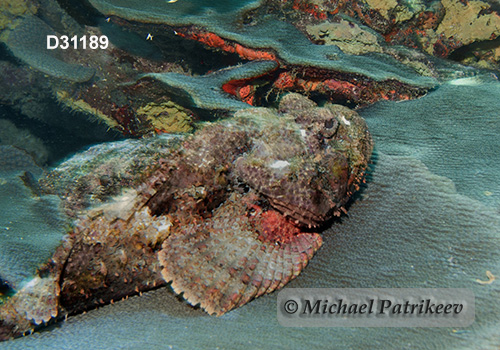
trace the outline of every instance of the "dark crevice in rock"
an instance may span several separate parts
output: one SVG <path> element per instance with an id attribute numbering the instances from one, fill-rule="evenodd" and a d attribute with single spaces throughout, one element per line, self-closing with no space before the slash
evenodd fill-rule
<path id="1" fill-rule="evenodd" d="M 27 117 L 8 106 L 2 105 L 0 108 L 0 119 L 6 119 L 12 122 L 16 127 L 27 130 L 33 135 L 41 139 L 46 147 L 49 151 L 48 165 L 54 165 L 70 155 L 90 145 L 98 143 L 118 140 L 123 138 L 113 130 L 110 130 L 104 125 L 90 121 L 85 115 L 61 111 L 54 101 L 53 107 L 55 116 L 57 120 L 49 124 L 43 121 L 32 119 Z M 65 126 L 64 119 L 72 124 L 71 128 Z"/>
<path id="2" fill-rule="evenodd" d="M 480 60 L 477 58 L 475 53 L 479 51 L 486 51 L 500 47 L 500 37 L 496 38 L 497 39 L 475 42 L 461 47 L 452 52 L 448 57 L 449 59 L 454 61 L 461 62 L 467 59 L 476 58 L 476 60 Z"/>

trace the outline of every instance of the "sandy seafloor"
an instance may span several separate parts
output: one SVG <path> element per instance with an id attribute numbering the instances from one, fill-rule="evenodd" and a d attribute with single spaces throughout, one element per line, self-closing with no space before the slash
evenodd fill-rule
<path id="1" fill-rule="evenodd" d="M 360 111 L 368 123 L 376 144 L 371 173 L 366 186 L 351 206 L 347 215 L 323 233 L 324 244 L 304 272 L 285 288 L 310 287 L 358 288 L 385 287 L 445 288 L 450 287 L 470 288 L 475 293 L 476 317 L 473 325 L 466 328 L 288 328 L 280 326 L 277 320 L 276 293 L 258 299 L 219 318 L 210 316 L 189 306 L 175 297 L 169 288 L 163 288 L 71 318 L 43 332 L 0 344 L 1 349 L 284 349 L 497 349 L 500 345 L 500 279 L 485 285 L 477 283 L 476 279 L 487 280 L 486 270 L 500 277 L 500 85 L 493 76 L 445 83 L 419 100 L 404 102 L 382 102 Z"/>

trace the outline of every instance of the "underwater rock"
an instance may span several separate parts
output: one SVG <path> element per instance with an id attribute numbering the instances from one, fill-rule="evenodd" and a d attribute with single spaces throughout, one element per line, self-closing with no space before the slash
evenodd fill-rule
<path id="1" fill-rule="evenodd" d="M 21 66 L 5 61 L 0 61 L 0 103 L 4 105 L 9 106 L 14 110 L 32 119 L 43 120 L 50 119 L 46 116 L 54 114 L 50 108 L 50 100 L 51 94 L 46 80 L 41 73 L 23 65 Z"/>
<path id="2" fill-rule="evenodd" d="M 364 76 L 371 80 L 378 81 L 395 80 L 405 84 L 425 88 L 429 88 L 435 85 L 434 79 L 420 76 L 410 68 L 398 62 L 391 57 L 382 55 L 349 55 L 344 53 L 337 47 L 333 45 L 316 45 L 309 41 L 306 36 L 291 24 L 281 21 L 271 16 L 261 17 L 258 24 L 248 26 L 241 30 L 237 29 L 237 24 L 225 22 L 227 27 L 214 28 L 215 34 L 223 39 L 237 43 L 242 47 L 240 55 L 247 59 L 255 59 L 250 50 L 245 51 L 244 47 L 273 54 L 285 65 L 290 65 L 320 69 Z M 197 39 L 196 34 L 203 31 L 191 28 L 191 31 L 179 30 L 178 34 L 202 41 L 201 37 Z M 211 38 L 216 39 L 212 34 Z"/>
<path id="3" fill-rule="evenodd" d="M 15 104 L 19 101 L 24 114 L 36 118 L 42 102 L 54 98 L 71 111 L 84 114 L 90 119 L 100 121 L 130 138 L 173 131 L 182 120 L 153 119 L 139 111 L 150 104 L 175 103 L 185 108 L 196 107 L 201 119 L 206 116 L 201 108 L 216 109 L 224 112 L 276 102 L 284 92 L 306 92 L 335 103 L 349 103 L 353 105 L 363 105 L 382 99 L 394 100 L 411 99 L 424 95 L 435 83 L 433 71 L 426 62 L 419 62 L 416 70 L 412 55 L 406 55 L 403 60 L 394 59 L 402 56 L 372 51 L 364 56 L 347 54 L 334 45 L 317 45 L 289 21 L 284 21 L 276 11 L 277 6 L 274 2 L 252 1 L 237 4 L 221 3 L 194 4 L 190 2 L 161 3 L 147 1 L 127 8 L 112 1 L 92 1 L 101 12 L 118 16 L 109 18 L 101 27 L 81 27 L 74 23 L 57 27 L 54 19 L 68 17 L 62 10 L 54 10 L 50 16 L 39 13 L 38 17 L 24 14 L 21 23 L 10 32 L 6 44 L 16 56 L 41 72 L 49 74 L 48 78 L 36 71 L 35 79 L 43 80 L 43 88 L 30 88 L 27 97 L 23 90 L 8 91 L 8 103 Z M 100 36 L 108 33 L 110 40 L 107 48 L 96 50 L 47 50 L 41 47 L 46 41 L 45 35 L 55 30 L 63 34 L 75 33 L 79 36 Z M 222 67 L 231 67 L 249 60 L 268 61 L 270 75 L 261 76 L 262 63 L 245 65 L 226 71 Z M 221 81 L 217 79 L 227 73 L 247 70 L 241 80 Z M 119 27 L 122 37 L 115 46 L 109 27 Z M 192 88 L 198 83 L 209 84 L 207 88 Z M 163 82 L 137 78 L 147 75 Z M 150 31 L 154 41 L 145 39 Z M 92 79 L 91 85 L 78 83 Z M 130 49 L 141 48 L 142 54 Z M 252 75 L 251 67 L 259 67 Z M 22 87 L 23 78 L 15 87 Z M 125 39 L 128 45 L 121 45 Z"/>
<path id="4" fill-rule="evenodd" d="M 151 73 L 142 75 L 143 78 L 153 78 L 158 80 L 170 87 L 179 90 L 188 95 L 194 107 L 209 110 L 221 110 L 234 111 L 252 106 L 235 99 L 225 91 L 225 86 L 234 82 L 243 81 L 250 79 L 255 79 L 277 68 L 278 64 L 274 61 L 254 61 L 241 65 L 227 68 L 202 76 L 189 76 L 177 73 Z"/>
<path id="5" fill-rule="evenodd" d="M 160 26 L 167 28 L 180 37 L 200 42 L 215 50 L 237 55 L 244 60 L 274 60 L 279 62 L 280 70 L 273 80 L 275 90 L 315 92 L 324 95 L 331 101 L 338 101 L 344 99 L 360 104 L 370 103 L 382 99 L 411 99 L 422 95 L 436 84 L 434 77 L 421 75 L 414 70 L 411 65 L 404 64 L 395 59 L 396 56 L 374 52 L 364 55 L 352 55 L 345 53 L 334 45 L 316 45 L 294 26 L 273 13 L 279 5 L 267 3 L 251 11 L 241 10 L 237 16 L 214 15 L 210 18 L 190 12 L 191 8 L 177 8 L 181 15 L 173 17 L 169 3 L 160 4 L 147 1 L 138 5 L 130 4 L 126 6 L 113 0 L 92 0 L 92 5 L 107 16 L 117 16 L 116 21 L 133 30 L 138 26 L 154 32 Z M 290 81 L 287 85 L 281 82 L 279 73 L 286 74 Z M 134 22 L 129 23 L 121 19 Z"/>
<path id="6" fill-rule="evenodd" d="M 48 90 L 62 107 L 72 112 L 84 115 L 91 120 L 102 123 L 128 137 L 137 137 L 159 133 L 171 132 L 170 124 L 150 118 L 150 115 L 138 112 L 151 103 L 159 104 L 164 103 L 171 103 L 168 92 L 160 86 L 150 88 L 151 82 L 143 81 L 131 87 L 130 82 L 138 79 L 138 72 L 182 72 L 188 74 L 178 64 L 161 61 L 154 61 L 138 56 L 133 56 L 129 53 L 116 47 L 110 42 L 107 49 L 91 50 L 82 50 L 73 53 L 71 58 L 96 70 L 91 84 L 76 84 L 66 81 L 49 81 Z M 84 35 L 103 35 L 98 28 L 86 27 Z"/>
<path id="7" fill-rule="evenodd" d="M 105 113 L 91 105 L 83 99 L 78 99 L 72 98 L 68 92 L 64 90 L 60 90 L 55 93 L 55 97 L 58 102 L 73 113 L 80 113 L 88 115 L 92 115 L 94 119 L 96 119 L 105 124 L 109 127 L 119 129 L 120 124 L 116 120 L 112 118 L 111 113 Z M 107 101 L 100 100 L 99 104 Z"/>
<path id="8" fill-rule="evenodd" d="M 337 45 L 343 52 L 357 55 L 369 52 L 382 52 L 382 49 L 378 43 L 377 36 L 356 24 L 342 19 L 340 22 L 336 23 L 325 22 L 307 27 L 307 32 L 317 41 L 325 42 L 325 45 Z"/>
<path id="9" fill-rule="evenodd" d="M 77 64 L 67 63 L 57 57 L 56 49 L 50 51 L 46 49 L 47 35 L 54 35 L 56 34 L 52 28 L 36 16 L 26 16 L 9 34 L 6 43 L 7 46 L 15 56 L 32 67 L 53 77 L 65 79 L 76 82 L 84 82 L 90 80 L 94 74 L 94 69 Z"/>
<path id="10" fill-rule="evenodd" d="M 0 145 L 10 145 L 26 151 L 26 152 L 30 154 L 38 165 L 45 165 L 48 158 L 48 151 L 41 139 L 31 134 L 28 130 L 17 128 L 11 121 L 4 119 L 0 119 Z"/>
<path id="11" fill-rule="evenodd" d="M 492 8 L 488 3 L 480 1 L 469 1 L 465 4 L 459 1 L 449 0 L 440 0 L 446 13 L 436 30 L 436 35 L 441 35 L 448 39 L 451 38 L 461 43 L 461 45 L 467 45 L 473 42 L 478 41 L 490 40 L 500 35 L 500 16 Z"/>
<path id="12" fill-rule="evenodd" d="M 160 5 L 154 2 L 145 1 L 140 4 L 130 4 L 126 7 L 115 0 L 92 0 L 91 2 L 98 10 L 107 15 L 115 15 L 129 20 L 178 26 L 198 26 L 226 40 L 230 40 L 248 48 L 274 52 L 287 64 L 306 66 L 364 75 L 377 81 L 393 79 L 412 85 L 428 87 L 434 85 L 433 79 L 419 76 L 410 70 L 405 70 L 404 66 L 388 57 L 344 55 L 338 48 L 315 45 L 293 26 L 272 16 L 264 16 L 254 23 L 241 27 L 238 23 L 239 17 L 217 16 L 217 22 L 195 13 L 189 13 L 190 9 L 181 9 L 182 15 L 178 17 L 172 16 L 170 4 Z M 204 33 L 201 29 L 198 30 L 191 28 L 192 32 Z M 180 35 L 192 35 L 188 32 L 179 31 Z M 220 43 L 215 36 L 208 36 Z M 193 38 L 199 40 L 203 38 Z"/>
<path id="13" fill-rule="evenodd" d="M 261 295 L 282 287 L 301 272 L 321 245 L 322 239 L 317 232 L 333 217 L 345 210 L 345 205 L 361 181 L 372 151 L 372 142 L 363 119 L 345 107 L 330 105 L 320 108 L 304 97 L 293 95 L 284 97 L 279 108 L 291 112 L 279 114 L 271 109 L 257 108 L 240 110 L 230 119 L 207 125 L 180 143 L 174 143 L 162 150 L 160 159 L 141 162 L 144 166 L 134 169 L 134 180 L 127 185 L 113 187 L 123 189 L 103 196 L 99 201 L 89 200 L 95 205 L 81 208 L 88 200 L 66 202 L 66 206 L 77 215 L 72 231 L 41 273 L 50 276 L 60 285 L 58 317 L 90 308 L 171 282 L 172 289 L 193 305 L 198 304 L 210 314 L 221 315 Z M 111 168 L 131 152 L 119 152 L 119 143 L 115 143 L 115 152 L 106 151 L 95 157 L 83 154 L 69 166 L 63 164 L 54 171 L 76 182 L 90 182 L 102 172 L 90 170 Z M 54 193 L 67 193 L 67 188 L 52 187 Z M 80 193 L 86 198 L 96 187 L 89 186 L 90 191 Z M 19 294 L 17 303 L 24 299 Z M 137 140 L 134 145 L 146 142 Z"/>
<path id="14" fill-rule="evenodd" d="M 150 103 L 138 109 L 137 112 L 140 115 L 144 115 L 151 123 L 154 128 L 163 132 L 170 133 L 175 133 L 192 132 L 194 127 L 193 119 L 191 113 L 185 109 L 171 101 L 158 104 L 156 103 Z"/>
<path id="15" fill-rule="evenodd" d="M 141 5 L 134 3 L 128 3 L 128 8 L 113 1 L 104 1 L 92 0 L 90 3 L 104 13 L 112 15 L 117 15 L 117 13 L 126 12 L 128 15 L 140 17 L 152 21 L 171 21 L 179 25 L 183 25 L 191 23 L 194 21 L 204 21 L 207 23 L 216 23 L 221 20 L 238 17 L 246 11 L 253 9 L 265 2 L 261 0 L 225 1 L 221 1 L 207 2 L 202 0 L 182 1 L 177 1 L 160 3 L 153 1 L 144 1 Z"/>
<path id="16" fill-rule="evenodd" d="M 15 26 L 18 19 L 23 16 L 27 14 L 32 14 L 36 13 L 37 9 L 36 5 L 30 1 L 8 0 L 2 0 L 1 4 L 2 6 L 2 10 L 0 13 L 0 32 L 7 28 L 11 28 Z"/>
<path id="17" fill-rule="evenodd" d="M 448 57 L 467 64 L 487 66 L 494 69 L 498 69 L 499 56 L 498 51 L 498 36 L 500 32 L 500 17 L 498 4 L 492 1 L 477 1 L 444 0 L 427 2 L 422 0 L 410 1 L 352 0 L 354 1 L 339 1 L 332 4 L 323 1 L 321 12 L 317 7 L 313 12 L 316 18 L 323 20 L 327 19 L 337 21 L 344 19 L 348 16 L 368 26 L 383 36 L 386 42 L 392 45 L 403 45 L 407 47 L 424 51 L 437 57 Z M 313 10 L 317 1 L 309 0 L 304 0 L 302 6 L 289 5 L 284 11 L 294 13 L 298 12 L 307 13 Z M 317 25 L 316 21 L 303 15 L 309 25 Z"/>

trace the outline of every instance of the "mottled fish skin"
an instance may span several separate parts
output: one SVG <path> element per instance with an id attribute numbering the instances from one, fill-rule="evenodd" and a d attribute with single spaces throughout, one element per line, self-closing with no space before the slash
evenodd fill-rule
<path id="1" fill-rule="evenodd" d="M 84 310 L 170 283 L 172 289 L 193 305 L 199 305 L 210 314 L 221 315 L 262 295 L 284 287 L 291 280 L 297 277 L 321 246 L 323 240 L 317 231 L 342 210 L 361 180 L 373 147 L 364 119 L 345 107 L 330 105 L 320 108 L 306 98 L 292 93 L 283 97 L 278 111 L 264 108 L 249 108 L 236 112 L 233 118 L 209 124 L 189 137 L 161 144 L 161 156 L 141 151 L 141 142 L 124 142 L 124 150 L 141 159 L 133 164 L 124 163 L 119 152 L 98 152 L 97 156 L 76 155 L 82 166 L 67 166 L 63 163 L 45 178 L 44 187 L 66 198 L 65 209 L 75 218 L 72 230 L 46 266 L 40 269 L 41 274 L 48 276 L 42 290 L 57 290 L 58 299 L 47 299 L 47 306 L 33 302 L 32 293 L 19 291 L 10 304 L 0 309 L 0 316 L 13 321 L 0 327 L 22 333 L 39 322 Z M 107 196 L 102 193 L 94 200 L 98 182 L 104 171 L 127 179 L 118 196 L 116 191 Z M 34 321 L 16 312 L 21 306 L 33 309 Z M 65 186 L 50 186 L 65 168 Z M 94 164 L 90 169 L 102 169 L 88 173 L 80 170 L 87 162 Z M 76 184 L 83 189 L 68 196 L 68 189 Z M 145 148 L 156 144 L 144 141 Z"/>
<path id="2" fill-rule="evenodd" d="M 320 109 L 303 97 L 291 94 L 283 99 L 280 109 L 289 111 L 279 115 L 264 109 L 247 109 L 239 112 L 222 127 L 208 126 L 186 144 L 185 153 L 196 164 L 201 173 L 214 175 L 215 164 L 226 164 L 224 179 L 233 189 L 208 216 L 193 224 L 173 226 L 171 234 L 164 242 L 158 255 L 164 279 L 172 284 L 173 289 L 193 305 L 198 304 L 210 314 L 221 315 L 259 296 L 281 288 L 300 273 L 322 244 L 321 235 L 310 231 L 310 227 L 319 227 L 339 213 L 361 180 L 372 150 L 372 142 L 364 121 L 355 113 L 341 107 L 331 106 Z M 214 140 L 225 145 L 234 143 L 236 133 L 243 141 L 238 150 L 227 148 L 225 152 L 209 152 L 211 146 L 202 140 Z M 205 146 L 199 159 L 188 148 L 201 145 Z M 209 184 L 205 191 L 215 192 Z"/>
<path id="3" fill-rule="evenodd" d="M 183 293 L 184 298 L 193 305 L 199 304 L 210 314 L 221 315 L 234 308 L 243 305 L 254 298 L 265 293 L 269 293 L 285 285 L 290 279 L 295 278 L 304 267 L 309 259 L 302 261 L 296 274 L 292 273 L 292 261 L 301 259 L 311 249 L 315 251 L 321 246 L 321 237 L 315 233 L 299 233 L 287 238 L 286 242 L 261 242 L 258 237 L 258 225 L 262 219 L 262 212 L 253 217 L 247 216 L 250 209 L 246 203 L 252 194 L 233 194 L 230 199 L 217 209 L 212 217 L 196 227 L 189 227 L 187 231 L 181 228 L 175 232 L 165 241 L 159 254 L 159 260 L 163 267 L 162 274 L 166 281 L 171 281 L 174 292 Z M 301 235 L 310 236 L 317 244 L 304 246 L 301 242 Z M 233 225 L 225 226 L 228 218 L 232 221 Z M 202 253 L 197 247 L 203 247 Z"/>
<path id="4" fill-rule="evenodd" d="M 318 228 L 340 212 L 362 177 L 372 150 L 371 139 L 363 119 L 349 110 L 334 106 L 320 108 L 300 95 L 291 94 L 284 97 L 279 108 L 287 113 L 279 113 L 265 108 L 247 109 L 237 112 L 234 118 L 209 125 L 188 138 L 149 170 L 147 179 L 137 188 L 129 219 L 118 228 L 115 217 L 108 217 L 109 229 L 90 230 L 97 218 L 86 216 L 81 217 L 79 227 L 86 228 L 76 236 L 98 235 L 103 245 L 111 233 L 119 230 L 121 235 L 135 237 L 140 226 L 153 230 L 161 222 L 168 221 L 167 229 L 150 234 L 156 244 L 146 243 L 157 256 L 163 280 L 193 305 L 199 305 L 210 314 L 221 315 L 257 297 L 283 287 L 292 279 L 298 276 L 321 245 L 322 240 L 318 232 L 310 232 L 312 227 Z M 134 210 L 141 210 L 141 216 L 133 215 Z"/>

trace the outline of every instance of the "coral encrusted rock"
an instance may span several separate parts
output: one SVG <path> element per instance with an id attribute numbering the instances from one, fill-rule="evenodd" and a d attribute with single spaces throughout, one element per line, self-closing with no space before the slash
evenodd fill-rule
<path id="1" fill-rule="evenodd" d="M 231 95 L 224 91 L 224 85 L 234 81 L 243 81 L 247 79 L 254 79 L 267 73 L 277 68 L 278 64 L 274 61 L 268 60 L 250 62 L 246 64 L 227 68 L 202 76 L 195 76 L 195 77 L 177 73 L 150 73 L 140 76 L 144 78 L 148 77 L 161 81 L 162 83 L 187 95 L 191 101 L 192 106 L 195 107 L 210 110 L 225 110 L 234 111 L 251 107 L 250 105 L 235 99 Z"/>
<path id="2" fill-rule="evenodd" d="M 209 124 L 189 137 L 171 135 L 180 142 L 165 142 L 159 160 L 145 152 L 132 152 L 151 160 L 135 162 L 133 181 L 122 187 L 122 193 L 100 194 L 99 202 L 73 199 L 65 206 L 76 215 L 72 231 L 42 272 L 60 285 L 58 317 L 169 283 L 173 290 L 193 305 L 199 305 L 210 314 L 221 315 L 262 295 L 280 288 L 299 275 L 322 244 L 320 230 L 335 216 L 345 210 L 345 205 L 361 181 L 372 151 L 372 141 L 364 120 L 354 112 L 342 106 L 328 105 L 321 107 L 299 94 L 290 94 L 283 97 L 278 111 L 264 108 L 249 108 L 236 112 L 233 118 Z M 101 158 L 77 155 L 82 167 L 74 166 L 76 160 L 69 160 L 72 166 L 60 165 L 75 182 L 94 182 L 91 176 L 102 176 L 101 172 L 81 173 L 89 161 L 94 169 L 116 168 L 116 152 L 95 153 Z M 152 142 L 137 140 L 135 148 L 143 141 L 147 148 Z M 83 191 L 81 195 L 93 197 L 89 191 Z M 55 178 L 48 175 L 45 185 Z M 58 187 L 53 185 L 52 191 L 57 193 Z M 150 163 L 141 169 L 135 166 Z M 66 189 L 60 188 L 61 193 L 67 195 Z M 88 202 L 95 205 L 81 208 Z M 15 300 L 23 300 L 18 294 Z"/>

